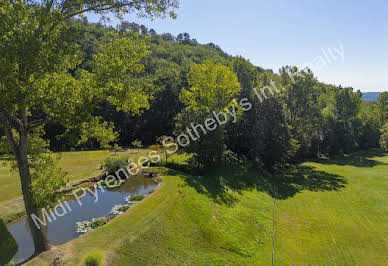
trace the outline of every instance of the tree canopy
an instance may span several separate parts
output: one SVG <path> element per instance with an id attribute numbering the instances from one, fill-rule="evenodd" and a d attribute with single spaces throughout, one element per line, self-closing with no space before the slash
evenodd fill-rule
<path id="1" fill-rule="evenodd" d="M 140 61 L 149 51 L 146 40 L 136 32 L 112 32 L 106 42 L 101 43 L 96 52 L 90 59 L 92 71 L 77 68 L 83 62 L 84 53 L 80 48 L 80 40 L 82 33 L 72 22 L 76 16 L 82 17 L 86 12 L 93 12 L 101 15 L 114 14 L 119 17 L 126 13 L 135 13 L 140 16 L 152 17 L 168 15 L 175 18 L 174 10 L 178 3 L 172 0 L 163 1 L 145 0 L 140 1 L 126 0 L 62 0 L 16 0 L 0 2 L 0 95 L 0 123 L 16 161 L 20 176 L 25 207 L 35 246 L 35 253 L 39 253 L 50 248 L 44 232 L 32 226 L 32 215 L 39 216 L 38 209 L 44 199 L 54 199 L 41 194 L 45 191 L 54 191 L 64 183 L 60 169 L 55 168 L 55 162 L 51 160 L 43 141 L 38 149 L 30 149 L 32 137 L 42 139 L 44 132 L 44 125 L 51 121 L 56 121 L 69 132 L 78 129 L 80 136 L 78 143 L 83 143 L 92 137 L 104 144 L 111 142 L 118 136 L 113 133 L 113 124 L 102 121 L 100 117 L 95 116 L 95 108 L 103 101 L 109 102 L 119 110 L 135 113 L 139 113 L 140 109 L 149 107 L 150 88 L 140 74 L 144 67 Z M 40 188 L 43 179 L 48 187 Z"/>

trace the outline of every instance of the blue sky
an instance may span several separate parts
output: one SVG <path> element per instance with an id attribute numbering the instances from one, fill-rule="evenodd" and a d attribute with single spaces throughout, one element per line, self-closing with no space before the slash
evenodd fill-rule
<path id="1" fill-rule="evenodd" d="M 126 16 L 125 20 L 145 25 L 150 28 L 154 28 L 158 33 L 169 32 L 176 35 L 182 32 L 187 32 L 201 43 L 207 43 L 212 42 L 219 45 L 226 52 L 233 55 L 242 55 L 256 65 L 266 68 L 270 68 L 277 72 L 282 65 L 309 65 L 320 81 L 336 85 L 351 86 L 356 90 L 367 91 L 388 91 L 388 0 L 339 0 L 335 1 L 331 0 L 274 0 L 270 1 L 256 0 L 224 1 L 218 0 L 181 0 L 177 19 L 157 19 L 153 21 L 146 19 L 140 19 L 133 15 Z M 96 17 L 89 15 L 89 21 L 96 21 Z M 343 57 L 338 53 L 343 48 Z"/>

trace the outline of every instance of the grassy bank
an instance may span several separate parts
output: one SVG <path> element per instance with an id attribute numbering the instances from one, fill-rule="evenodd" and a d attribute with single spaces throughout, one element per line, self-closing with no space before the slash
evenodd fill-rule
<path id="1" fill-rule="evenodd" d="M 388 250 L 388 224 L 387 191 L 388 179 L 388 155 L 377 151 L 361 153 L 329 160 L 305 163 L 292 170 L 288 175 L 279 177 L 266 176 L 259 172 L 242 167 L 225 167 L 201 176 L 192 176 L 175 171 L 162 168 L 164 181 L 160 189 L 145 200 L 108 224 L 58 248 L 59 252 L 64 254 L 61 265 L 82 265 L 84 254 L 96 250 L 104 250 L 105 265 L 206 265 L 210 264 L 223 265 L 270 265 L 272 250 L 272 230 L 273 200 L 276 199 L 276 225 L 275 262 L 280 265 L 333 265 L 386 265 Z M 31 261 L 29 265 L 43 265 L 48 262 L 47 256 L 42 256 Z"/>
<path id="2" fill-rule="evenodd" d="M 321 160 L 317 162 L 305 163 L 304 166 L 311 167 L 326 174 L 329 178 L 320 183 L 332 187 L 337 177 L 346 182 L 339 191 L 329 191 L 325 190 L 305 191 L 278 203 L 277 250 L 277 259 L 280 264 L 288 264 L 292 262 L 296 264 L 321 265 L 388 265 L 388 156 L 378 151 L 370 151 L 337 158 L 330 160 Z"/>

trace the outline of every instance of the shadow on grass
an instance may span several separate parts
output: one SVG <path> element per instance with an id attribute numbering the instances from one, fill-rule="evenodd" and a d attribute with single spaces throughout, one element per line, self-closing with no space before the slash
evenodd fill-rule
<path id="1" fill-rule="evenodd" d="M 230 192 L 242 193 L 242 191 L 255 189 L 266 193 L 270 196 L 277 199 L 286 199 L 305 190 L 312 191 L 339 191 L 346 186 L 347 182 L 344 178 L 338 175 L 329 173 L 315 169 L 314 167 L 301 165 L 295 166 L 288 170 L 287 172 L 280 175 L 271 175 L 261 170 L 249 168 L 240 164 L 234 163 L 229 164 L 209 171 L 202 175 L 192 175 L 182 174 L 181 176 L 189 186 L 195 188 L 198 193 L 205 194 L 216 202 L 231 205 L 237 201 L 236 195 Z M 177 167 L 179 171 L 187 172 L 181 167 Z M 177 174 L 176 170 L 172 170 L 173 174 Z"/>
<path id="2" fill-rule="evenodd" d="M 379 165 L 385 165 L 387 164 L 380 161 L 372 159 L 370 158 L 377 157 L 382 157 L 387 155 L 387 153 L 380 149 L 370 149 L 372 150 L 358 152 L 356 153 L 345 155 L 335 156 L 331 158 L 321 158 L 314 161 L 322 164 L 335 165 L 339 165 L 343 166 L 348 165 L 358 167 L 371 167 Z"/>

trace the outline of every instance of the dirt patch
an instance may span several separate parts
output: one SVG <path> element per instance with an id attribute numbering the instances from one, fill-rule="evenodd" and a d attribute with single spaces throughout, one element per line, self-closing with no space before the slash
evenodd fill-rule
<path id="1" fill-rule="evenodd" d="M 62 263 L 63 261 L 64 253 L 59 250 L 54 246 L 52 246 L 52 248 L 48 251 L 46 251 L 39 255 L 40 258 L 46 261 L 53 265 L 58 265 Z"/>

